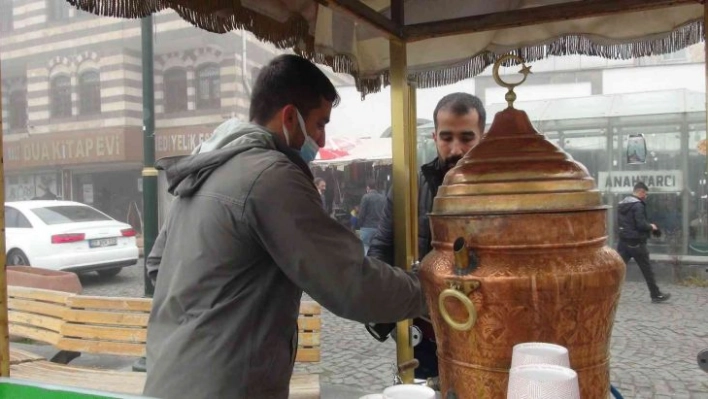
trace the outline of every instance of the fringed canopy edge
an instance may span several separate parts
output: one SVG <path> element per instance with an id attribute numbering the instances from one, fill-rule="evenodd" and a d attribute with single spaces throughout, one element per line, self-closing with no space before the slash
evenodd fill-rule
<path id="1" fill-rule="evenodd" d="M 239 2 L 229 1 L 205 1 L 197 2 L 181 0 L 146 0 L 142 1 L 120 0 L 65 0 L 71 5 L 81 10 L 102 16 L 134 19 L 142 18 L 167 9 L 172 9 L 183 19 L 198 28 L 211 32 L 220 34 L 236 30 L 247 30 L 260 40 L 268 42 L 281 49 L 287 49 L 295 47 L 312 47 L 313 39 L 309 33 L 309 26 L 306 20 L 301 16 L 294 14 L 285 22 L 279 22 L 257 12 L 241 6 Z"/>
<path id="2" fill-rule="evenodd" d="M 294 14 L 284 24 L 242 6 L 236 1 L 208 0 L 200 2 L 181 0 L 146 0 L 142 1 L 120 0 L 65 0 L 79 9 L 99 15 L 128 18 L 141 18 L 171 7 L 185 20 L 197 27 L 211 32 L 222 33 L 242 29 L 250 31 L 259 39 L 273 44 L 280 49 L 293 48 L 298 54 L 315 62 L 329 66 L 337 73 L 345 73 L 354 77 L 358 91 L 364 96 L 376 92 L 389 85 L 389 70 L 384 70 L 361 75 L 354 58 L 347 54 L 333 54 L 331 49 L 315 47 L 306 19 Z M 504 54 L 512 53 L 520 56 L 528 62 L 536 61 L 549 56 L 576 55 L 598 56 L 610 59 L 625 59 L 671 53 L 703 41 L 704 35 L 703 19 L 697 19 L 681 26 L 670 33 L 623 42 L 612 41 L 602 38 L 583 35 L 565 35 L 537 45 L 526 46 L 511 50 L 486 51 L 460 61 L 438 65 L 415 66 L 409 74 L 409 80 L 422 89 L 452 84 L 478 75 Z"/>
<path id="3" fill-rule="evenodd" d="M 672 53 L 704 41 L 704 24 L 702 18 L 687 23 L 668 34 L 660 34 L 650 38 L 644 38 L 630 42 L 610 42 L 605 39 L 579 35 L 569 35 L 560 37 L 538 45 L 521 47 L 513 50 L 496 52 L 488 51 L 476 55 L 460 62 L 438 66 L 418 67 L 408 75 L 410 81 L 420 88 L 430 88 L 453 84 L 462 80 L 477 76 L 504 54 L 517 54 L 527 62 L 537 61 L 552 56 L 577 55 L 596 56 L 608 59 L 621 60 Z M 370 76 L 357 76 L 353 72 L 357 87 L 363 96 L 377 92 L 389 85 L 389 70 L 384 70 Z M 335 66 L 331 65 L 336 72 L 338 67 L 344 67 L 341 72 L 348 73 L 352 66 L 348 56 L 344 56 L 347 60 L 339 60 Z"/>

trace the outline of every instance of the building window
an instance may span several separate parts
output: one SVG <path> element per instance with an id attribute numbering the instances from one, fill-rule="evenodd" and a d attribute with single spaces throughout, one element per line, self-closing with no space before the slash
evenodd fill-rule
<path id="1" fill-rule="evenodd" d="M 8 109 L 9 113 L 9 125 L 10 129 L 25 129 L 27 125 L 27 95 L 25 90 L 14 90 L 9 93 L 9 105 Z"/>
<path id="2" fill-rule="evenodd" d="M 13 7 L 12 0 L 0 0 L 0 32 L 7 32 L 13 30 Z"/>
<path id="3" fill-rule="evenodd" d="M 171 68 L 165 72 L 163 81 L 164 91 L 164 106 L 165 113 L 170 113 L 184 111 L 188 110 L 187 83 L 187 77 L 186 70 L 182 68 Z"/>
<path id="4" fill-rule="evenodd" d="M 69 7 L 67 1 L 50 0 L 46 0 L 47 20 L 50 21 L 57 21 L 67 19 L 69 16 Z"/>
<path id="5" fill-rule="evenodd" d="M 215 63 L 200 67 L 197 71 L 196 92 L 197 96 L 196 103 L 197 109 L 216 108 L 220 108 L 220 74 L 219 67 Z"/>
<path id="6" fill-rule="evenodd" d="M 51 81 L 51 117 L 68 117 L 72 115 L 71 86 L 71 82 L 69 77 L 65 75 L 61 75 L 54 77 Z"/>
<path id="7" fill-rule="evenodd" d="M 257 67 L 253 67 L 255 68 L 252 68 L 251 77 L 251 85 L 255 85 L 256 82 L 258 77 L 260 74 L 261 68 Z"/>
<path id="8" fill-rule="evenodd" d="M 101 110 L 100 77 L 98 71 L 86 71 L 81 74 L 79 78 L 79 113 L 82 115 L 99 114 Z"/>

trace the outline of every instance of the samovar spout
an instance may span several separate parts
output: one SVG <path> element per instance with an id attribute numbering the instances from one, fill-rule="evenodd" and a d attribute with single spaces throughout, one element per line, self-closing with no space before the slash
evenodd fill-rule
<path id="1" fill-rule="evenodd" d="M 465 244 L 465 239 L 462 237 L 458 237 L 453 244 L 453 250 L 456 269 L 455 267 L 456 274 L 461 276 L 469 274 L 476 268 L 477 264 L 476 258 L 473 254 L 467 247 Z"/>
<path id="2" fill-rule="evenodd" d="M 469 265 L 469 254 L 465 245 L 465 241 L 463 237 L 460 237 L 455 240 L 453 244 L 453 248 L 456 270 L 458 274 L 464 274 Z"/>

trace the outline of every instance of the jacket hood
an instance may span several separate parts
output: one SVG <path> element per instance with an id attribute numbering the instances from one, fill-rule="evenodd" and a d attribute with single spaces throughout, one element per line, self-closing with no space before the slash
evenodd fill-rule
<path id="1" fill-rule="evenodd" d="M 256 148 L 277 150 L 283 153 L 311 177 L 311 173 L 309 169 L 296 152 L 288 147 L 272 133 L 263 127 L 252 123 L 242 122 L 233 118 L 219 125 L 210 138 L 202 143 L 188 156 L 165 157 L 156 162 L 156 169 L 166 171 L 169 193 L 176 196 L 187 197 L 194 195 L 212 172 L 238 154 Z"/>
<path id="2" fill-rule="evenodd" d="M 643 201 L 639 198 L 632 195 L 625 197 L 618 205 L 618 210 L 621 214 L 625 214 L 630 211 L 633 206 L 638 203 L 642 203 L 643 205 Z"/>

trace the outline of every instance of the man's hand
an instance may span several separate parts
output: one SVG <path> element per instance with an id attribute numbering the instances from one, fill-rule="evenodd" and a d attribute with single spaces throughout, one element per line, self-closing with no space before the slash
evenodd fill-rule
<path id="1" fill-rule="evenodd" d="M 394 331 L 396 327 L 396 323 L 366 323 L 365 326 L 368 332 L 376 339 L 380 342 L 384 342 L 388 339 L 390 334 Z"/>
<path id="2" fill-rule="evenodd" d="M 655 224 L 651 223 L 650 225 L 651 225 L 653 231 L 654 229 L 654 231 L 658 230 L 658 228 Z"/>

